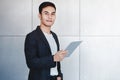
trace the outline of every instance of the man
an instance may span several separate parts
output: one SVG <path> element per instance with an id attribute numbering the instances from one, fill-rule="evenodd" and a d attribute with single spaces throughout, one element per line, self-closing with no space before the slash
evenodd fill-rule
<path id="1" fill-rule="evenodd" d="M 67 53 L 67 51 L 61 50 L 59 52 L 59 42 L 57 36 L 54 32 L 51 31 L 51 27 L 53 24 L 55 20 L 56 16 L 56 9 L 55 5 L 51 2 L 43 2 L 39 7 L 39 16 L 41 23 L 40 21 L 40 26 L 37 26 L 36 30 L 33 31 L 26 36 L 25 43 L 25 52 L 26 62 L 28 67 L 30 71 L 29 70 L 29 75 L 28 80 L 63 80 L 63 78 L 60 67 L 60 61 L 62 61 Z"/>

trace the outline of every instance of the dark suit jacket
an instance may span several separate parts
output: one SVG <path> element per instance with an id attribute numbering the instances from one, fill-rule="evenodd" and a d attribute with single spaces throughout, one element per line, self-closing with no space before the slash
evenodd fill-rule
<path id="1" fill-rule="evenodd" d="M 42 31 L 40 30 L 40 26 L 38 26 L 37 29 L 27 35 L 25 41 L 25 53 L 26 61 L 27 65 L 30 70 L 29 72 L 29 76 L 28 80 L 49 80 L 50 76 L 50 68 L 55 67 L 57 65 L 58 72 L 59 74 L 60 75 L 57 75 L 62 77 L 62 74 L 60 68 L 60 62 L 57 62 L 58 63 L 54 62 L 52 53 L 51 52 L 50 47 L 47 40 L 44 35 Z M 57 36 L 54 32 L 51 31 L 52 34 L 56 42 L 57 46 L 57 50 L 59 50 L 59 42 Z"/>

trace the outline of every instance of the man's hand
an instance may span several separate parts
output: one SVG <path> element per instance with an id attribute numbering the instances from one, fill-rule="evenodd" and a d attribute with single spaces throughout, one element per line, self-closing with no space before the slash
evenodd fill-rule
<path id="1" fill-rule="evenodd" d="M 67 53 L 67 51 L 61 50 L 57 52 L 54 56 L 54 60 L 55 62 L 62 61 L 66 55 Z"/>
<path id="2" fill-rule="evenodd" d="M 57 77 L 57 80 L 61 80 L 61 77 Z"/>

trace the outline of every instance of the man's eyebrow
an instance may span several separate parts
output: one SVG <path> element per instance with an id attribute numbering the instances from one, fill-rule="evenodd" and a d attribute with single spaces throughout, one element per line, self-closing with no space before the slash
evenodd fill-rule
<path id="1" fill-rule="evenodd" d="M 47 12 L 49 11 L 45 11 L 43 12 Z"/>
<path id="2" fill-rule="evenodd" d="M 46 13 L 50 13 L 48 11 L 44 11 Z M 51 13 L 57 13 L 55 11 Z"/>
<path id="3" fill-rule="evenodd" d="M 53 12 L 51 13 L 55 13 L 57 12 Z"/>

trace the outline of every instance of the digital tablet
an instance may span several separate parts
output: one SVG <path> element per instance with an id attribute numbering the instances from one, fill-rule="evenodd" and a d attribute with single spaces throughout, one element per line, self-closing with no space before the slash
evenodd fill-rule
<path id="1" fill-rule="evenodd" d="M 64 57 L 69 57 L 80 44 L 82 41 L 74 41 L 72 42 L 67 46 L 65 50 L 69 51 L 68 52 L 66 56 Z"/>

